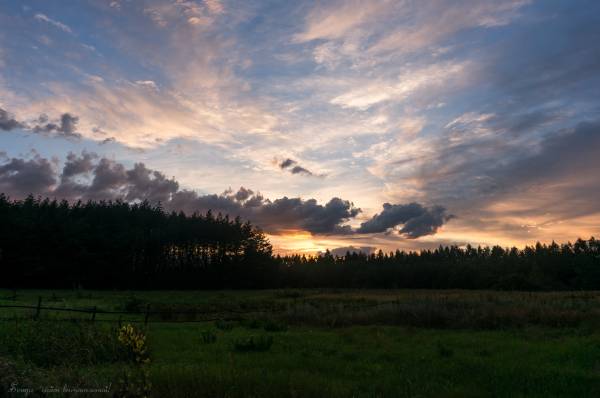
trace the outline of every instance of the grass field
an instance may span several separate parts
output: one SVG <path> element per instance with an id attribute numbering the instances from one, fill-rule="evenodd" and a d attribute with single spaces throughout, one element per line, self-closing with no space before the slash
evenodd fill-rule
<path id="1" fill-rule="evenodd" d="M 18 291 L 15 299 L 10 290 L 0 290 L 0 305 L 35 304 L 40 296 L 44 305 L 55 307 L 141 311 L 139 315 L 123 316 L 122 325 L 133 319 L 147 337 L 150 363 L 138 366 L 123 354 L 115 337 L 119 328 L 113 314 L 97 314 L 95 323 L 89 322 L 89 315 L 43 311 L 37 321 L 13 318 L 32 316 L 32 310 L 0 309 L 0 380 L 5 394 L 15 380 L 20 387 L 38 389 L 65 385 L 88 388 L 110 385 L 110 393 L 89 393 L 88 396 L 110 396 L 120 389 L 137 390 L 140 397 L 146 388 L 155 397 L 325 397 L 593 397 L 600 396 L 600 297 L 597 292 L 526 293 L 460 291 L 352 291 L 340 290 L 184 292 L 56 291 L 40 290 Z M 161 312 L 150 316 L 146 326 L 142 323 L 147 307 Z M 65 317 L 80 317 L 86 321 L 65 321 Z M 46 396 L 59 396 L 65 394 L 50 392 Z M 203 320 L 232 318 L 225 321 Z M 170 311 L 185 311 L 178 315 Z"/>

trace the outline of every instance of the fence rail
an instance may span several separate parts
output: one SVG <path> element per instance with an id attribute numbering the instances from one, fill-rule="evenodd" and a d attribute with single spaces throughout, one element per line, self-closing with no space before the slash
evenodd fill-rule
<path id="1" fill-rule="evenodd" d="M 52 321 L 63 321 L 82 320 L 94 322 L 135 323 L 180 323 L 197 323 L 217 321 L 236 321 L 245 320 L 244 316 L 268 313 L 272 314 L 290 311 L 296 313 L 300 309 L 310 306 L 322 307 L 308 300 L 299 300 L 295 299 L 283 306 L 256 308 L 246 310 L 232 309 L 204 310 L 200 309 L 182 310 L 151 310 L 151 305 L 147 305 L 145 310 L 133 311 L 103 310 L 96 307 L 80 308 L 68 308 L 42 305 L 42 297 L 38 297 L 37 305 L 0 304 L 0 309 L 32 310 L 32 319 L 39 319 L 43 311 L 89 314 L 90 318 L 51 318 Z M 388 301 L 383 301 L 359 305 L 342 304 L 344 310 L 359 311 L 382 306 L 396 305 L 400 303 L 399 299 Z M 15 321 L 29 319 L 24 317 L 15 317 L 0 317 L 0 321 Z M 119 315 L 118 318 L 97 317 L 97 315 Z M 137 315 L 138 319 L 124 319 L 124 317 L 132 317 Z M 339 310 L 339 304 L 330 306 Z"/>
<path id="2" fill-rule="evenodd" d="M 9 304 L 11 305 L 0 304 L 0 309 L 9 309 L 30 310 L 34 311 L 33 319 L 38 319 L 43 311 L 47 311 L 77 313 L 90 314 L 91 318 L 88 321 L 97 322 L 132 322 L 148 324 L 149 323 L 193 323 L 208 322 L 222 320 L 243 320 L 244 318 L 240 316 L 267 312 L 278 312 L 284 310 L 274 308 L 256 309 L 245 311 L 233 309 L 221 309 L 213 311 L 197 310 L 150 310 L 149 304 L 144 311 L 119 311 L 98 309 L 97 307 L 87 308 L 71 308 L 48 306 L 42 306 L 42 298 L 39 296 L 37 305 L 23 305 Z M 144 318 L 142 319 L 123 319 L 122 317 L 110 319 L 97 319 L 95 315 L 104 315 L 102 314 L 115 315 L 136 315 Z M 180 315 L 207 316 L 212 316 L 211 318 L 191 319 L 179 319 L 173 318 Z M 14 321 L 28 318 L 20 318 L 14 317 L 0 317 L 0 321 Z M 81 318 L 54 318 L 53 321 L 62 321 L 85 320 Z M 151 319 L 150 316 L 167 316 L 172 319 Z M 231 314 L 239 315 L 236 317 L 232 316 Z"/>

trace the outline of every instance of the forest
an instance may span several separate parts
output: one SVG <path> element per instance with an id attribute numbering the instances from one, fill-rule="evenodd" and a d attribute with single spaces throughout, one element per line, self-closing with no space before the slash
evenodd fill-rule
<path id="1" fill-rule="evenodd" d="M 129 203 L 122 201 L 93 201 L 72 203 L 30 196 L 23 200 L 13 200 L 0 193 L 0 286 L 6 288 L 176 289 L 327 288 L 387 288 L 531 290 L 592 290 L 600 288 L 600 241 L 593 238 L 560 244 L 539 244 L 522 248 L 441 246 L 435 250 L 381 252 L 370 254 L 348 253 L 344 256 L 332 256 L 329 251 L 317 256 L 290 255 L 286 256 L 273 255 L 269 241 L 258 227 L 228 215 L 169 213 L 147 202 Z"/>

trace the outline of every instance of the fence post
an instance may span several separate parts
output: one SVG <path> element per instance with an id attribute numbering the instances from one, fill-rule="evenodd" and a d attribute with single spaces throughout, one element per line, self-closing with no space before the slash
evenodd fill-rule
<path id="1" fill-rule="evenodd" d="M 97 308 L 98 307 L 94 306 L 93 309 L 91 320 L 93 322 L 95 322 L 95 320 Z"/>
<path id="2" fill-rule="evenodd" d="M 35 319 L 38 319 L 40 314 L 41 310 L 42 297 L 40 295 L 38 298 L 38 302 L 36 310 Z"/>
<path id="3" fill-rule="evenodd" d="M 122 315 L 119 315 L 118 324 L 119 330 L 122 326 Z"/>
<path id="4" fill-rule="evenodd" d="M 146 326 L 148 322 L 148 320 L 150 313 L 150 304 L 147 304 L 146 308 L 146 312 L 144 321 L 144 325 Z"/>

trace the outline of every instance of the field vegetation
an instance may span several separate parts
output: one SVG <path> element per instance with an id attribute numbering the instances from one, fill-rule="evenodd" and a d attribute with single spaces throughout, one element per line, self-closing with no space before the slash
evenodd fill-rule
<path id="1" fill-rule="evenodd" d="M 274 397 L 334 396 L 389 397 L 501 397 L 598 396 L 600 392 L 600 292 L 527 293 L 475 291 L 353 290 L 330 289 L 288 290 L 247 291 L 120 291 L 42 290 L 0 291 L 1 305 L 36 304 L 39 297 L 54 308 L 93 308 L 109 311 L 129 310 L 136 313 L 120 316 L 98 312 L 93 323 L 88 314 L 43 310 L 36 321 L 32 310 L 0 308 L 0 364 L 3 392 L 13 383 L 38 390 L 50 386 L 75 386 L 91 388 L 110 386 L 108 396 L 236 397 L 249 396 Z M 143 340 L 143 357 L 131 353 L 139 339 Z M 145 325 L 145 312 L 149 306 L 152 313 Z M 131 324 L 132 331 L 122 335 Z"/>

